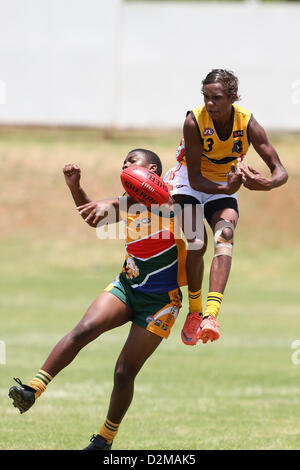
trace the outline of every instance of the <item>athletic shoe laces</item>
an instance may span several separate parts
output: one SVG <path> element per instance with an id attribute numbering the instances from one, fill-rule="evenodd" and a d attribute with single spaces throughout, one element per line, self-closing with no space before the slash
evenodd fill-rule
<path id="1" fill-rule="evenodd" d="M 37 391 L 33 388 L 25 384 L 23 384 L 19 378 L 12 378 L 26 391 L 35 392 Z"/>

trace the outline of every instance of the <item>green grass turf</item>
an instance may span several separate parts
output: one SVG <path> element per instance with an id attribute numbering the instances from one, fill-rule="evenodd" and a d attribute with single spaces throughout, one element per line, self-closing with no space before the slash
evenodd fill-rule
<path id="1" fill-rule="evenodd" d="M 222 336 L 218 342 L 189 348 L 180 342 L 180 329 L 184 320 L 186 308 L 181 313 L 169 339 L 164 341 L 142 370 L 136 381 L 135 396 L 131 407 L 122 424 L 114 445 L 114 449 L 300 449 L 300 438 L 298 425 L 300 416 L 299 365 L 294 365 L 291 360 L 293 340 L 299 339 L 299 292 L 287 276 L 289 272 L 299 276 L 298 263 L 272 251 L 260 250 L 257 255 L 265 269 L 274 268 L 272 280 L 264 278 L 263 272 L 257 272 L 253 258 L 240 251 L 236 257 L 221 314 Z M 127 335 L 129 326 L 107 333 L 85 348 L 68 368 L 58 375 L 32 409 L 23 416 L 11 406 L 7 391 L 15 375 L 27 383 L 39 368 L 54 345 L 79 319 L 95 296 L 117 273 L 120 265 L 116 263 L 97 269 L 88 262 L 82 268 L 61 266 L 46 255 L 42 259 L 28 241 L 19 239 L 2 244 L 3 258 L 19 258 L 18 271 L 1 268 L 1 277 L 5 279 L 5 289 L 1 298 L 1 338 L 6 344 L 6 365 L 1 365 L 0 394 L 0 449 L 81 449 L 86 445 L 91 434 L 98 431 L 106 412 L 111 389 L 114 364 Z M 121 247 L 116 241 L 114 249 L 122 255 Z M 46 254 L 50 250 L 46 244 L 39 249 Z M 105 244 L 98 251 L 104 257 Z M 205 280 L 207 286 L 207 266 Z"/>
<path id="2" fill-rule="evenodd" d="M 94 131 L 11 131 L 5 133 L 0 143 L 2 212 L 0 232 L 0 340 L 6 344 L 6 364 L 0 364 L 0 449 L 81 449 L 86 446 L 91 435 L 97 433 L 106 415 L 112 384 L 114 364 L 128 333 L 129 325 L 107 333 L 81 351 L 72 364 L 58 375 L 32 409 L 21 416 L 6 395 L 16 376 L 26 383 L 33 377 L 56 342 L 77 323 L 91 302 L 119 271 L 123 260 L 122 241 L 98 241 L 92 230 L 79 219 L 61 178 L 61 167 L 70 161 L 78 161 L 83 169 L 84 187 L 92 188 L 92 196 L 105 197 L 117 193 L 119 186 L 118 170 L 127 150 L 140 146 L 152 148 L 162 156 L 165 170 L 173 163 L 175 146 L 178 141 L 177 134 L 143 135 L 138 133 L 104 136 Z M 290 172 L 289 184 L 284 188 L 262 194 L 241 190 L 240 197 L 241 215 L 235 240 L 233 264 L 220 315 L 221 337 L 218 342 L 192 347 L 184 346 L 179 336 L 186 312 L 186 302 L 168 340 L 162 343 L 137 377 L 133 402 L 122 424 L 113 449 L 300 449 L 299 419 L 300 415 L 299 365 L 292 363 L 292 341 L 300 340 L 299 317 L 299 204 L 298 200 L 299 176 L 299 136 L 276 137 L 274 142 Z M 212 254 L 212 241 L 209 233 L 209 246 L 205 259 L 204 297 L 207 292 L 209 267 Z M 109 162 L 100 158 L 101 154 L 109 156 Z M 259 162 L 250 162 L 255 168 Z"/>

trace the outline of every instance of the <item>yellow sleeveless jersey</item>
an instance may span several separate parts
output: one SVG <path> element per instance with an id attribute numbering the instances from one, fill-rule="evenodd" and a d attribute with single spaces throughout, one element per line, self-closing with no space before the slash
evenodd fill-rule
<path id="1" fill-rule="evenodd" d="M 232 114 L 232 128 L 229 136 L 226 140 L 222 140 L 219 136 L 215 128 L 213 120 L 209 115 L 205 106 L 197 108 L 192 111 L 194 119 L 198 127 L 200 137 L 203 147 L 201 159 L 199 158 L 200 171 L 204 177 L 212 181 L 227 181 L 227 173 L 230 171 L 232 163 L 236 164 L 243 159 L 249 147 L 250 143 L 248 135 L 248 129 L 252 116 L 251 112 L 233 103 Z M 178 161 L 186 165 L 186 159 L 184 151 L 184 140 L 182 139 L 176 155 Z"/>

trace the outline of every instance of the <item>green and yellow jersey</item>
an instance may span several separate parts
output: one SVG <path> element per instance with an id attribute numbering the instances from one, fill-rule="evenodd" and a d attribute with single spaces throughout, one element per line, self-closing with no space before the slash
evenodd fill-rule
<path id="1" fill-rule="evenodd" d="M 126 256 L 122 271 L 118 277 L 104 289 L 117 297 L 132 309 L 133 314 L 132 321 L 163 338 L 167 338 L 178 315 L 182 300 L 181 286 L 187 285 L 186 268 L 186 243 L 181 237 L 181 232 L 178 217 L 173 211 L 162 211 L 159 206 L 152 206 L 148 208 L 138 203 L 135 207 L 124 208 L 120 207 L 120 218 L 125 222 L 126 238 Z"/>
<path id="2" fill-rule="evenodd" d="M 181 237 L 180 227 L 178 218 L 173 211 L 163 213 L 158 206 L 153 206 L 149 208 L 139 205 L 142 209 L 131 213 L 130 207 L 127 211 L 120 210 L 120 216 L 125 221 L 126 229 L 126 254 L 125 261 L 121 275 L 132 288 L 137 291 L 149 293 L 161 293 L 171 291 L 187 284 L 185 264 L 186 262 L 186 245 L 184 241 Z"/>

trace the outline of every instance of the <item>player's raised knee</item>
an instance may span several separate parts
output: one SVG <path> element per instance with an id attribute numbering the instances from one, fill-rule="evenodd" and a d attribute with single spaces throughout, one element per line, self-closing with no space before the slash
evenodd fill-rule
<path id="1" fill-rule="evenodd" d="M 215 252 L 214 257 L 223 255 L 232 257 L 232 253 L 234 238 L 234 228 L 235 228 L 233 223 L 225 219 L 221 219 L 215 226 L 214 233 L 214 244 Z"/>
<path id="2" fill-rule="evenodd" d="M 70 340 L 77 344 L 81 344 L 81 343 L 85 344 L 89 342 L 98 336 L 102 332 L 100 331 L 99 330 L 99 325 L 98 325 L 94 322 L 87 320 L 85 321 L 81 321 L 69 334 L 69 336 Z"/>
<path id="3" fill-rule="evenodd" d="M 129 384 L 133 382 L 138 371 L 135 367 L 130 364 L 125 364 L 120 365 L 117 366 L 115 370 L 114 377 L 114 384 L 117 389 L 119 389 L 126 388 Z"/>

